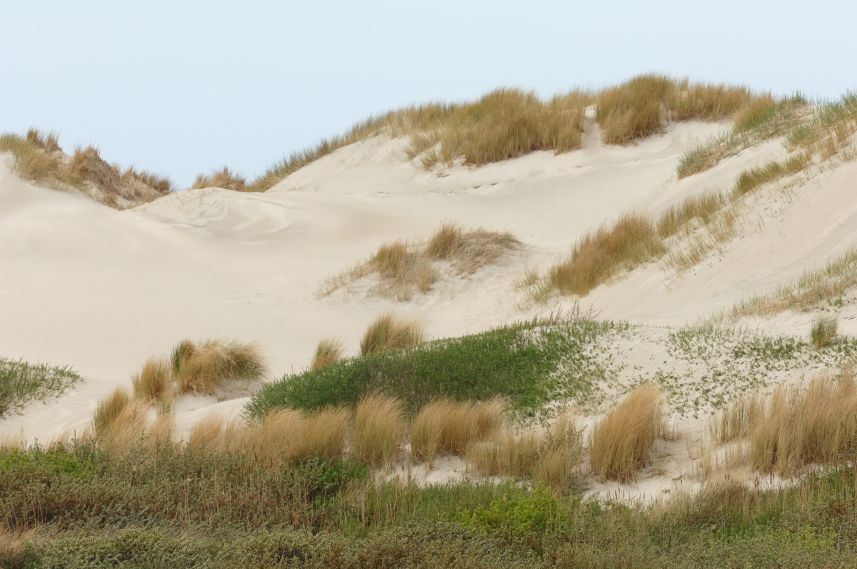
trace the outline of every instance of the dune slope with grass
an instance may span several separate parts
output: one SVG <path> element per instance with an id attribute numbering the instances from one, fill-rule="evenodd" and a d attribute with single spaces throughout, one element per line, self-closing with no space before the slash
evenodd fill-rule
<path id="1" fill-rule="evenodd" d="M 845 98 L 838 107 L 772 100 L 743 90 L 650 80 L 599 94 L 577 93 L 546 102 L 513 91 L 500 91 L 472 106 L 425 108 L 363 125 L 345 137 L 281 165 L 260 189 L 226 168 L 200 177 L 193 190 L 170 192 L 137 207 L 107 208 L 78 191 L 57 191 L 38 176 L 23 176 L 12 152 L 0 153 L 0 323 L 0 357 L 72 368 L 81 376 L 58 395 L 24 403 L 0 418 L 0 435 L 42 441 L 90 429 L 98 404 L 119 388 L 138 395 L 129 414 L 169 410 L 178 436 L 205 442 L 212 428 L 192 428 L 214 412 L 226 425 L 290 407 L 347 418 L 364 401 L 361 426 L 374 398 L 396 396 L 394 438 L 368 462 L 387 463 L 407 444 L 408 423 L 424 404 L 456 408 L 451 400 L 501 398 L 518 420 L 552 419 L 566 403 L 575 405 L 574 454 L 585 468 L 589 454 L 580 449 L 613 406 L 640 384 L 657 384 L 666 428 L 627 467 L 599 466 L 587 489 L 597 495 L 657 496 L 693 474 L 709 416 L 746 391 L 765 390 L 847 364 L 857 332 L 857 283 L 849 259 L 857 243 L 855 104 Z M 185 338 L 218 355 L 227 346 L 254 345 L 252 372 L 230 374 L 252 376 L 252 385 L 229 390 L 199 374 L 168 369 L 171 350 Z M 475 476 L 463 457 L 440 455 L 456 445 L 430 439 L 424 415 L 419 452 L 456 477 Z M 567 479 L 553 471 L 570 457 L 543 432 L 532 431 L 545 460 L 539 475 L 551 481 Z M 504 431 L 485 453 L 527 446 L 529 431 Z M 568 334 L 551 328 L 568 315 L 602 324 Z M 487 128 L 505 104 L 515 111 L 517 129 Z M 824 342 L 813 341 L 810 330 L 819 318 L 837 319 Z M 392 294 L 378 294 L 389 275 L 395 285 Z M 50 139 L 39 140 L 42 153 L 56 152 Z M 210 367 L 233 369 L 211 355 Z M 391 322 L 405 323 L 405 332 L 395 334 Z M 377 329 L 388 314 L 387 333 Z"/>

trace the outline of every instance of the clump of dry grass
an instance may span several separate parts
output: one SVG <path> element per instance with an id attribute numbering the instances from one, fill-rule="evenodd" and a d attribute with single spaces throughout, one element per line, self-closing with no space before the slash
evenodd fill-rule
<path id="1" fill-rule="evenodd" d="M 112 207 L 127 207 L 150 201 L 171 191 L 172 185 L 168 178 L 130 168 L 122 173 L 117 166 L 109 164 L 101 158 L 99 151 L 95 147 L 77 148 L 69 159 L 62 153 L 55 133 L 44 134 L 31 128 L 24 137 L 10 133 L 0 134 L 0 152 L 9 151 L 14 155 L 16 172 L 23 178 L 47 184 L 60 189 L 75 188 Z"/>
<path id="2" fill-rule="evenodd" d="M 196 392 L 212 394 L 229 379 L 257 381 L 261 379 L 265 371 L 265 364 L 257 348 L 251 344 L 235 342 L 210 341 L 198 344 L 185 340 L 175 347 L 172 357 L 173 373 L 179 392 Z"/>
<path id="3" fill-rule="evenodd" d="M 165 359 L 151 358 L 145 362 L 141 371 L 132 378 L 132 387 L 135 398 L 151 401 L 160 400 L 166 397 L 172 380 L 169 364 Z"/>
<path id="4" fill-rule="evenodd" d="M 350 442 L 351 455 L 357 460 L 373 466 L 388 464 L 398 452 L 405 433 L 405 427 L 402 403 L 396 399 L 380 394 L 371 394 L 361 399 L 356 408 Z"/>
<path id="5" fill-rule="evenodd" d="M 196 449 L 214 448 L 219 445 L 225 427 L 223 417 L 216 413 L 212 413 L 195 423 L 188 435 L 187 445 L 191 448 Z"/>
<path id="6" fill-rule="evenodd" d="M 632 480 L 636 472 L 647 463 L 654 443 L 662 429 L 662 423 L 660 407 L 660 394 L 656 386 L 650 385 L 643 385 L 631 392 L 594 427 L 590 444 L 590 461 L 593 472 L 601 479 L 614 479 L 625 482 Z"/>
<path id="7" fill-rule="evenodd" d="M 93 418 L 93 427 L 96 435 L 107 432 L 111 429 L 117 418 L 131 402 L 132 398 L 126 389 L 122 388 L 116 388 L 110 395 L 98 402 Z"/>
<path id="8" fill-rule="evenodd" d="M 546 286 L 563 294 L 584 295 L 598 285 L 606 281 L 622 269 L 631 269 L 663 253 L 665 249 L 654 223 L 645 216 L 634 213 L 627 213 L 610 226 L 606 225 L 584 236 L 574 247 L 568 258 L 551 268 L 547 276 Z"/>
<path id="9" fill-rule="evenodd" d="M 310 367 L 311 371 L 319 370 L 339 362 L 343 356 L 343 346 L 341 341 L 337 339 L 327 338 L 321 340 L 318 344 Z"/>
<path id="10" fill-rule="evenodd" d="M 411 450 L 414 457 L 432 463 L 438 452 L 463 455 L 474 442 L 492 437 L 505 422 L 506 404 L 500 399 L 483 402 L 460 402 L 442 399 L 425 405 L 415 417 L 411 427 Z"/>
<path id="11" fill-rule="evenodd" d="M 196 189 L 212 187 L 217 187 L 237 191 L 246 191 L 247 187 L 246 179 L 233 172 L 226 166 L 207 175 L 199 174 L 190 189 Z"/>
<path id="12" fill-rule="evenodd" d="M 404 320 L 389 313 L 379 317 L 369 325 L 361 341 L 360 347 L 361 355 L 364 355 L 411 348 L 423 342 L 424 335 L 422 326 L 414 321 Z"/>
<path id="13" fill-rule="evenodd" d="M 666 238 L 677 234 L 681 228 L 686 227 L 689 222 L 697 220 L 704 225 L 708 224 L 728 202 L 727 198 L 717 191 L 713 191 L 697 196 L 693 196 L 670 208 L 659 217 L 657 224 L 657 232 L 660 237 Z"/>
<path id="14" fill-rule="evenodd" d="M 768 121 L 772 118 L 777 109 L 777 103 L 770 95 L 766 95 L 755 98 L 747 103 L 735 116 L 733 128 L 733 133 L 742 133 L 759 127 Z"/>
<path id="15" fill-rule="evenodd" d="M 430 291 L 439 273 L 434 263 L 443 261 L 448 263 L 455 275 L 469 275 L 485 266 L 499 261 L 504 255 L 519 248 L 522 244 L 509 233 L 489 231 L 481 229 L 466 231 L 454 224 L 444 223 L 424 245 L 413 245 L 400 241 L 382 245 L 370 259 L 347 272 L 331 279 L 323 290 L 323 294 L 329 294 L 347 284 L 373 274 L 378 274 L 380 293 L 392 295 L 399 300 L 409 300 L 415 290 L 423 294 Z"/>
<path id="16" fill-rule="evenodd" d="M 579 480 L 584 447 L 583 443 L 582 430 L 577 429 L 572 414 L 562 413 L 546 431 L 527 429 L 519 432 L 509 429 L 499 429 L 493 438 L 472 444 L 467 453 L 467 460 L 476 471 L 484 475 L 505 475 L 521 479 L 531 479 L 542 483 L 558 492 L 563 493 L 569 492 Z"/>
<path id="17" fill-rule="evenodd" d="M 749 436 L 749 463 L 756 469 L 763 472 L 774 472 L 784 475 L 791 474 L 810 464 L 836 464 L 853 460 L 857 446 L 857 386 L 853 374 L 846 372 L 840 378 L 820 377 L 813 380 L 807 389 L 778 387 Z"/>
<path id="18" fill-rule="evenodd" d="M 712 436 L 719 444 L 723 444 L 746 437 L 758 423 L 764 409 L 764 402 L 758 394 L 753 394 L 742 398 L 732 403 L 719 413 L 712 417 L 710 428 Z"/>
<path id="19" fill-rule="evenodd" d="M 799 172 L 810 162 L 811 156 L 807 153 L 801 152 L 782 162 L 772 161 L 763 166 L 758 167 L 747 170 L 741 173 L 733 189 L 733 196 L 738 197 L 742 196 L 762 185 Z"/>
<path id="20" fill-rule="evenodd" d="M 60 151 L 62 150 L 58 142 L 58 136 L 54 132 L 44 133 L 34 128 L 30 128 L 26 134 L 26 140 L 42 149 L 46 152 L 50 153 Z"/>
<path id="21" fill-rule="evenodd" d="M 601 127 L 604 142 L 610 144 L 623 144 L 659 132 L 668 121 L 674 120 L 681 121 L 695 119 L 712 121 L 727 118 L 752 104 L 758 99 L 745 87 L 705 84 L 690 84 L 686 81 L 658 75 L 641 75 L 613 88 L 602 91 L 597 97 L 597 119 Z"/>

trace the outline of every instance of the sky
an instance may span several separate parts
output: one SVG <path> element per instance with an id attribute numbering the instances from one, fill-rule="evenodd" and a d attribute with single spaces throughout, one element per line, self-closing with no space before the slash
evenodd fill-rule
<path id="1" fill-rule="evenodd" d="M 0 0 L 0 131 L 21 132 L 32 126 L 58 133 L 67 152 L 77 145 L 96 144 L 107 161 L 136 166 L 170 176 L 180 187 L 190 184 L 196 174 L 227 165 L 251 179 L 283 156 L 341 132 L 370 115 L 414 102 L 469 100 L 497 87 L 522 87 L 547 96 L 576 87 L 603 87 L 652 70 L 703 81 L 737 83 L 781 95 L 799 91 L 813 98 L 833 98 L 857 87 L 857 1 L 705 1 L 684 0 L 574 1 L 379 1 L 186 1 Z"/>

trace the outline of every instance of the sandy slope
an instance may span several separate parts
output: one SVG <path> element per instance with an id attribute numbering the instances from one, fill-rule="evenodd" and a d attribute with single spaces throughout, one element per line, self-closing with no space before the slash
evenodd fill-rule
<path id="1" fill-rule="evenodd" d="M 18 433 L 43 440 L 87 425 L 96 401 L 117 385 L 125 385 L 147 356 L 166 353 L 180 338 L 233 338 L 257 342 L 270 362 L 271 378 L 306 365 L 319 337 L 340 336 L 353 353 L 365 324 L 380 313 L 391 309 L 421 318 L 430 336 L 460 335 L 550 310 L 552 306 L 524 309 L 514 283 L 528 267 L 544 268 L 558 259 L 581 234 L 631 209 L 657 213 L 689 196 L 713 189 L 728 189 L 742 169 L 784 156 L 781 141 L 774 140 L 731 157 L 710 171 L 677 182 L 674 168 L 683 151 L 728 128 L 727 124 L 684 123 L 670 127 L 665 133 L 626 147 L 604 147 L 591 116 L 582 150 L 556 156 L 546 151 L 476 169 L 458 166 L 428 173 L 404 158 L 405 141 L 378 137 L 343 148 L 303 168 L 265 194 L 242 194 L 214 188 L 173 194 L 132 210 L 115 211 L 79 195 L 35 187 L 11 174 L 8 154 L 0 157 L 0 355 L 75 366 L 87 380 L 58 400 L 30 405 L 23 414 L 0 420 L 0 433 Z M 857 202 L 848 199 L 857 171 L 854 163 L 817 175 L 790 192 L 759 196 L 742 235 L 726 249 L 682 276 L 655 263 L 594 291 L 587 299 L 603 316 L 659 325 L 679 325 L 697 320 L 748 295 L 788 281 L 853 244 L 857 235 Z M 443 221 L 510 231 L 527 244 L 529 255 L 438 286 L 435 291 L 405 304 L 347 290 L 322 299 L 317 293 L 324 280 L 367 257 L 379 244 L 396 239 L 425 237 Z M 197 396 L 178 405 L 179 425 L 187 425 L 210 409 L 239 413 L 244 400 L 220 402 Z M 804 326 L 800 316 L 783 325 Z"/>

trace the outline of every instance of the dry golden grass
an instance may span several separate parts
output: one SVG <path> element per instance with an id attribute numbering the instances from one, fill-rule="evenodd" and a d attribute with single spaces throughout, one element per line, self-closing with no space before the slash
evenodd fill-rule
<path id="1" fill-rule="evenodd" d="M 799 172 L 811 161 L 811 156 L 805 152 L 799 152 L 783 162 L 772 161 L 763 166 L 752 168 L 741 173 L 733 189 L 733 196 L 738 197 L 742 196 L 752 191 L 762 185 Z"/>
<path id="2" fill-rule="evenodd" d="M 505 422 L 506 405 L 502 400 L 492 400 L 484 402 L 460 402 L 443 399 L 426 404 L 415 417 L 411 427 L 411 450 L 414 458 L 432 463 L 437 453 L 444 453 L 464 455 L 474 442 L 492 437 Z"/>
<path id="3" fill-rule="evenodd" d="M 758 127 L 772 118 L 777 109 L 777 102 L 770 95 L 758 97 L 748 102 L 737 114 L 734 119 L 733 132 L 739 133 L 748 131 Z"/>
<path id="4" fill-rule="evenodd" d="M 416 291 L 424 294 L 429 292 L 440 274 L 435 265 L 436 262 L 446 262 L 453 274 L 461 276 L 471 274 L 487 265 L 496 263 L 510 252 L 520 248 L 521 243 L 509 233 L 489 231 L 481 229 L 466 231 L 453 224 L 446 223 L 441 226 L 423 246 L 400 241 L 382 245 L 371 258 L 348 271 L 329 280 L 321 294 L 329 294 L 350 283 L 374 274 L 379 277 L 378 293 L 401 300 L 409 300 Z"/>
<path id="5" fill-rule="evenodd" d="M 123 388 L 116 388 L 112 393 L 98 403 L 93 418 L 93 427 L 96 435 L 110 430 L 118 417 L 123 411 L 132 401 L 131 397 L 127 390 Z"/>
<path id="6" fill-rule="evenodd" d="M 717 214 L 720 210 L 728 204 L 728 199 L 718 191 L 713 191 L 697 196 L 693 196 L 672 207 L 662 214 L 657 222 L 657 232 L 660 237 L 665 238 L 675 235 L 690 222 L 695 220 L 704 225 L 709 223 Z"/>
<path id="7" fill-rule="evenodd" d="M 26 140 L 42 149 L 46 152 L 50 153 L 62 150 L 58 142 L 58 136 L 54 132 L 44 133 L 40 132 L 38 129 L 30 128 L 26 134 Z"/>
<path id="8" fill-rule="evenodd" d="M 631 392 L 594 427 L 590 444 L 590 460 L 592 471 L 602 480 L 613 479 L 625 482 L 632 480 L 639 469 L 646 465 L 655 441 L 662 429 L 660 406 L 660 393 L 655 385 L 643 385 Z"/>
<path id="9" fill-rule="evenodd" d="M 237 191 L 245 191 L 247 187 L 246 179 L 231 171 L 228 167 L 224 167 L 207 175 L 199 174 L 190 189 L 196 189 L 212 187 L 217 187 Z"/>
<path id="10" fill-rule="evenodd" d="M 749 436 L 749 463 L 756 469 L 763 472 L 773 472 L 783 475 L 793 474 L 809 464 L 836 464 L 854 460 L 857 447 L 857 385 L 851 372 L 845 372 L 838 378 L 818 377 L 805 389 L 778 387 Z"/>
<path id="11" fill-rule="evenodd" d="M 23 178 L 40 182 L 60 189 L 75 188 L 112 207 L 134 205 L 154 199 L 171 191 L 172 185 L 168 178 L 130 168 L 121 174 L 117 166 L 109 164 L 102 159 L 97 149 L 91 146 L 77 149 L 68 160 L 62 153 L 55 133 L 44 134 L 31 128 L 24 137 L 10 133 L 0 134 L 0 152 L 7 151 L 13 153 L 15 171 Z"/>
<path id="12" fill-rule="evenodd" d="M 326 338 L 319 341 L 310 367 L 311 371 L 319 370 L 339 362 L 343 356 L 343 346 L 341 341 L 337 339 Z"/>
<path id="13" fill-rule="evenodd" d="M 132 377 L 132 385 L 134 397 L 140 399 L 151 401 L 160 400 L 168 396 L 168 391 L 172 380 L 170 367 L 168 362 L 163 359 L 151 358 L 145 362 L 142 369 L 139 373 Z"/>
<path id="14" fill-rule="evenodd" d="M 402 403 L 396 399 L 380 394 L 372 394 L 365 397 L 357 404 L 350 441 L 350 448 L 352 456 L 357 460 L 373 466 L 388 465 L 398 453 L 405 433 L 405 427 Z"/>
<path id="15" fill-rule="evenodd" d="M 764 402 L 758 394 L 753 394 L 742 398 L 732 403 L 720 412 L 712 417 L 710 431 L 713 439 L 719 444 L 723 444 L 746 437 L 758 423 L 764 409 Z"/>
<path id="16" fill-rule="evenodd" d="M 225 342 L 214 340 L 198 344 L 185 340 L 175 347 L 172 357 L 173 374 L 179 393 L 194 392 L 212 394 L 228 380 L 242 380 L 257 381 L 261 379 L 265 371 L 265 365 L 261 355 L 255 345 L 237 342 Z"/>
<path id="17" fill-rule="evenodd" d="M 606 225 L 584 236 L 574 247 L 568 258 L 551 268 L 547 276 L 546 284 L 549 288 L 563 294 L 584 295 L 598 285 L 606 281 L 619 271 L 625 269 L 631 269 L 662 254 L 666 250 L 654 224 L 645 216 L 634 213 L 627 213 L 612 225 Z"/>
<path id="18" fill-rule="evenodd" d="M 424 341 L 423 327 L 418 322 L 402 319 L 388 313 L 379 317 L 369 325 L 361 341 L 360 347 L 361 355 L 364 355 L 411 348 L 418 345 Z"/>
<path id="19" fill-rule="evenodd" d="M 579 483 L 581 476 L 580 467 L 583 457 L 584 449 L 582 431 L 577 429 L 572 414 L 562 413 L 547 430 L 528 429 L 518 432 L 507 428 L 498 430 L 495 435 L 487 440 L 474 442 L 469 448 L 467 454 L 468 463 L 480 474 L 493 476 L 504 475 L 522 479 L 530 479 L 544 484 L 559 493 L 568 493 Z"/>
<path id="20" fill-rule="evenodd" d="M 720 120 L 731 116 L 754 101 L 755 97 L 744 87 L 704 84 L 690 84 L 686 81 L 658 75 L 642 75 L 613 88 L 602 91 L 597 97 L 597 119 L 601 127 L 604 142 L 610 144 L 624 144 L 659 132 L 669 120 L 683 121 L 692 119 L 707 120 Z"/>
<path id="21" fill-rule="evenodd" d="M 187 443 L 188 447 L 196 449 L 213 448 L 220 446 L 225 427 L 223 418 L 218 414 L 212 413 L 203 418 L 194 425 L 189 433 Z"/>

